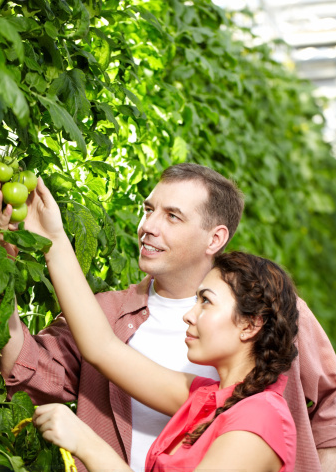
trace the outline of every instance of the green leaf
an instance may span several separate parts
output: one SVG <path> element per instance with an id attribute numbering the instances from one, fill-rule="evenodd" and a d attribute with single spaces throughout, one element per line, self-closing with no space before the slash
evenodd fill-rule
<path id="1" fill-rule="evenodd" d="M 11 463 L 9 459 L 9 454 L 8 450 L 4 446 L 0 445 L 0 469 L 2 472 L 3 468 L 4 467 L 5 467 L 4 471 L 12 471 L 13 469 Z"/>
<path id="2" fill-rule="evenodd" d="M 111 172 L 116 173 L 116 171 L 111 164 L 101 161 L 90 160 L 85 162 L 85 166 L 89 169 L 91 169 L 93 173 L 106 177 L 107 172 Z"/>
<path id="3" fill-rule="evenodd" d="M 13 417 L 13 413 L 11 408 L 2 407 L 1 409 L 0 407 L 0 431 L 9 434 L 14 427 L 15 426 Z"/>
<path id="4" fill-rule="evenodd" d="M 104 102 L 98 103 L 99 102 L 95 102 L 95 106 L 97 110 L 103 111 L 107 120 L 111 122 L 115 125 L 115 129 L 117 133 L 119 132 L 119 128 L 120 128 L 119 124 L 115 118 L 112 107 L 108 104 Z"/>
<path id="5" fill-rule="evenodd" d="M 123 270 L 125 267 L 127 260 L 116 250 L 114 250 L 111 257 L 109 259 L 109 263 L 112 270 L 115 274 L 120 274 Z"/>
<path id="6" fill-rule="evenodd" d="M 154 15 L 144 8 L 139 6 L 131 6 L 132 10 L 140 13 L 140 16 L 145 20 L 152 26 L 160 33 L 163 34 L 163 31 L 161 26 L 158 20 Z"/>
<path id="7" fill-rule="evenodd" d="M 110 290 L 110 286 L 103 280 L 100 278 L 95 276 L 90 272 L 88 272 L 87 277 L 86 276 L 88 282 L 91 289 L 94 294 L 104 292 Z"/>
<path id="8" fill-rule="evenodd" d="M 0 64 L 0 99 L 4 102 L 5 106 L 11 109 L 21 125 L 24 126 L 27 124 L 29 117 L 29 108 L 27 102 L 23 93 L 5 66 Z"/>
<path id="9" fill-rule="evenodd" d="M 7 396 L 7 392 L 4 379 L 3 378 L 1 374 L 0 376 L 0 402 L 4 402 Z"/>
<path id="10" fill-rule="evenodd" d="M 28 472 L 26 468 L 24 467 L 24 463 L 21 457 L 17 456 L 13 456 L 5 452 L 1 449 L 0 450 L 0 455 L 5 456 L 2 459 L 2 464 L 5 464 L 4 458 L 5 458 L 7 459 L 9 463 L 11 468 L 10 470 L 12 470 L 15 472 Z"/>
<path id="11" fill-rule="evenodd" d="M 12 314 L 13 314 L 15 305 L 14 276 L 11 276 L 8 281 L 8 283 L 3 296 L 2 300 L 0 304 L 0 352 L 7 343 L 10 337 L 8 325 L 8 321 Z"/>
<path id="12" fill-rule="evenodd" d="M 59 33 L 57 28 L 56 28 L 55 24 L 49 21 L 46 21 L 44 25 L 45 33 L 53 39 L 55 39 L 57 38 Z"/>
<path id="13" fill-rule="evenodd" d="M 46 448 L 44 449 L 43 449 L 39 452 L 37 457 L 34 462 L 32 462 L 29 466 L 29 472 L 50 472 L 52 471 L 53 461 L 53 455 L 51 450 Z M 54 471 L 57 468 L 53 468 Z"/>
<path id="14" fill-rule="evenodd" d="M 38 435 L 37 431 L 32 423 L 28 423 L 18 434 L 15 443 L 15 451 L 17 455 L 21 456 L 24 462 L 29 463 L 33 461 L 37 458 L 41 446 Z"/>
<path id="15" fill-rule="evenodd" d="M 15 454 L 15 450 L 12 442 L 14 441 L 15 436 L 9 432 L 8 433 L 5 431 L 1 431 L 0 436 L 0 442 L 1 446 L 4 446 L 8 452 L 9 451 L 11 454 Z M 8 410 L 8 408 L 4 407 L 4 409 Z M 10 436 L 10 440 L 9 438 Z"/>
<path id="16" fill-rule="evenodd" d="M 95 46 L 93 50 L 93 54 L 97 61 L 101 65 L 102 70 L 106 70 L 110 63 L 111 49 L 108 39 L 104 33 L 98 29 L 91 28 L 91 32 L 90 32 L 93 43 L 94 42 Z"/>
<path id="17" fill-rule="evenodd" d="M 16 53 L 21 63 L 23 62 L 24 58 L 24 52 L 23 43 L 21 38 L 16 29 L 6 18 L 1 18 L 0 16 L 0 35 L 8 41 L 12 42 Z"/>
<path id="18" fill-rule="evenodd" d="M 67 210 L 66 217 L 71 226 L 71 230 L 75 236 L 75 247 L 76 255 L 84 274 L 86 275 L 90 268 L 92 259 L 95 256 L 97 247 L 97 238 L 100 228 L 91 212 L 85 207 L 74 202 L 73 201 L 74 209 L 73 213 Z"/>
<path id="19" fill-rule="evenodd" d="M 34 413 L 34 406 L 29 396 L 26 392 L 20 391 L 14 394 L 11 401 L 11 407 L 13 412 L 13 416 L 14 424 L 16 425 L 24 419 L 31 418 Z"/>
<path id="20" fill-rule="evenodd" d="M 86 97 L 85 90 L 85 74 L 80 69 L 73 69 L 62 74 L 54 80 L 49 89 L 48 93 L 51 95 L 57 95 L 64 104 L 68 112 L 75 118 L 78 116 L 83 118 L 89 114 L 90 108 L 90 103 Z"/>
<path id="21" fill-rule="evenodd" d="M 8 284 L 10 279 L 11 279 L 15 272 L 15 265 L 13 261 L 7 257 L 7 253 L 5 249 L 2 247 L 0 247 L 0 264 L 1 268 L 0 273 L 0 295 L 5 290 Z"/>
<path id="22" fill-rule="evenodd" d="M 83 137 L 78 127 L 71 116 L 66 109 L 59 105 L 54 98 L 47 97 L 43 97 L 39 95 L 38 98 L 42 105 L 46 107 L 49 112 L 51 117 L 54 124 L 57 129 L 63 128 L 77 144 L 85 158 L 87 151 L 85 142 Z"/>
<path id="23" fill-rule="evenodd" d="M 188 153 L 188 147 L 186 142 L 182 137 L 178 136 L 177 136 L 174 141 L 173 147 L 171 153 L 172 151 L 172 156 L 175 162 L 181 162 L 185 161 L 186 158 Z"/>
<path id="24" fill-rule="evenodd" d="M 53 287 L 49 280 L 45 277 L 44 272 L 44 266 L 43 266 L 37 262 L 27 260 L 26 262 L 26 266 L 30 275 L 35 282 L 39 282 L 40 281 L 44 283 L 48 290 L 54 297 L 56 300 L 56 295 Z"/>
<path id="25" fill-rule="evenodd" d="M 0 230 L 3 235 L 5 241 L 14 245 L 21 250 L 25 252 L 35 252 L 40 251 L 44 253 L 48 252 L 52 244 L 52 242 L 48 239 L 35 233 L 22 229 L 16 230 L 18 231 Z"/>

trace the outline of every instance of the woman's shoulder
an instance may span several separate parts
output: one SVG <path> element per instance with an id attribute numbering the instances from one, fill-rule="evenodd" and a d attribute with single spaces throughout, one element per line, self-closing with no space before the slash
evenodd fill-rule
<path id="1" fill-rule="evenodd" d="M 218 421 L 216 427 L 217 431 L 217 435 L 224 434 L 225 432 L 241 430 L 257 434 L 261 437 L 275 450 L 282 456 L 280 452 L 288 449 L 288 444 L 295 448 L 296 438 L 296 433 L 295 424 L 285 399 L 279 393 L 274 390 L 266 390 L 242 400 L 225 412 L 218 416 Z"/>
<path id="2" fill-rule="evenodd" d="M 218 390 L 219 385 L 218 381 L 213 379 L 204 377 L 196 376 L 192 382 L 190 387 L 190 391 L 189 393 L 191 394 L 200 389 L 200 388 L 204 388 L 208 389 L 210 387 L 215 389 Z"/>

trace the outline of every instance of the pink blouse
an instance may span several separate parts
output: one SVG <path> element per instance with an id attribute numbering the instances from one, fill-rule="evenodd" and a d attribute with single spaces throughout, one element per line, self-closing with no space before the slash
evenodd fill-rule
<path id="1" fill-rule="evenodd" d="M 296 434 L 295 425 L 286 402 L 282 396 L 288 378 L 280 374 L 278 381 L 260 393 L 244 399 L 219 416 L 192 446 L 182 444 L 173 454 L 169 456 L 169 451 L 177 438 L 189 431 L 194 430 L 196 426 L 212 419 L 217 408 L 223 405 L 225 401 L 232 393 L 234 385 L 220 390 L 219 383 L 211 379 L 196 377 L 191 386 L 189 398 L 173 417 L 153 444 L 147 455 L 145 472 L 160 472 L 177 471 L 190 472 L 195 470 L 216 438 L 227 432 L 239 430 L 251 432 L 260 436 L 276 453 L 280 458 L 283 465 L 279 472 L 293 472 L 295 463 L 296 443 Z"/>

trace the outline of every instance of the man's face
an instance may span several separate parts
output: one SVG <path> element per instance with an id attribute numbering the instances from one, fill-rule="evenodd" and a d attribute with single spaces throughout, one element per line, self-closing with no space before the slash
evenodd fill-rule
<path id="1" fill-rule="evenodd" d="M 202 228 L 202 218 L 198 210 L 208 197 L 206 188 L 198 181 L 183 181 L 168 183 L 160 182 L 155 188 L 144 203 L 144 214 L 140 222 L 138 229 L 139 246 L 140 250 L 139 265 L 141 270 L 155 277 L 168 275 L 178 279 L 182 275 L 195 277 L 195 271 L 204 271 L 204 265 L 208 263 L 206 252 L 209 242 L 209 231 Z"/>

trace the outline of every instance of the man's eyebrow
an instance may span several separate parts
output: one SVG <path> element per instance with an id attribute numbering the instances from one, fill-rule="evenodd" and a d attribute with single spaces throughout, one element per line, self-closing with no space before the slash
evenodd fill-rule
<path id="1" fill-rule="evenodd" d="M 164 210 L 168 213 L 172 213 L 177 214 L 181 216 L 186 219 L 187 219 L 187 216 L 183 213 L 181 209 L 177 207 L 169 206 L 170 207 L 165 207 Z"/>
<path id="2" fill-rule="evenodd" d="M 166 206 L 168 207 L 164 207 L 165 212 L 170 213 L 178 214 L 180 216 L 184 219 L 187 220 L 188 218 L 186 215 L 180 208 L 172 206 Z M 153 208 L 153 205 L 149 199 L 147 199 L 143 201 L 143 206 L 147 206 Z"/>

